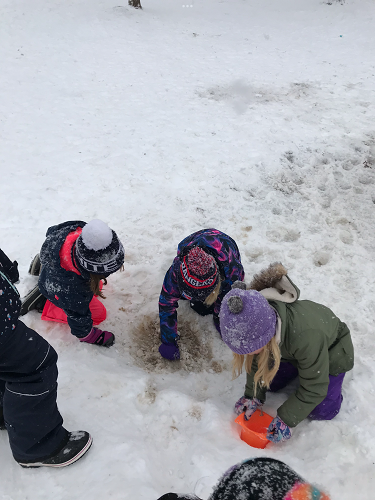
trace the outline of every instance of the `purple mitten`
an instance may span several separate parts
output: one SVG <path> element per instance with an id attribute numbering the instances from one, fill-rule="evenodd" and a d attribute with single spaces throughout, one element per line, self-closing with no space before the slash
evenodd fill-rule
<path id="1" fill-rule="evenodd" d="M 112 346 L 115 340 L 115 336 L 111 332 L 107 331 L 103 331 L 98 328 L 93 327 L 90 332 L 86 337 L 78 339 L 82 342 L 108 347 Z"/>
<path id="2" fill-rule="evenodd" d="M 268 428 L 266 438 L 275 443 L 282 442 L 280 441 L 285 441 L 291 438 L 291 431 L 290 427 L 285 424 L 278 415 L 272 421 Z"/>
<path id="3" fill-rule="evenodd" d="M 180 358 L 180 352 L 178 347 L 177 344 L 168 344 L 162 343 L 159 348 L 159 351 L 163 358 L 170 360 L 179 360 Z"/>
<path id="4" fill-rule="evenodd" d="M 236 402 L 234 410 L 237 415 L 239 415 L 244 412 L 245 412 L 244 418 L 245 420 L 249 420 L 252 415 L 256 410 L 257 409 L 264 405 L 261 401 L 256 398 L 250 399 L 243 396 Z"/>

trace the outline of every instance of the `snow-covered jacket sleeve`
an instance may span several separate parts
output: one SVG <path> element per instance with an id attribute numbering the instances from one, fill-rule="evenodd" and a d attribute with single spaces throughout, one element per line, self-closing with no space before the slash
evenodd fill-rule
<path id="1" fill-rule="evenodd" d="M 181 262 L 177 256 L 174 260 L 172 265 L 166 273 L 159 299 L 159 316 L 160 320 L 161 342 L 167 344 L 175 344 L 178 337 L 177 330 L 177 315 L 178 301 L 181 297 L 181 295 L 177 280 L 177 273 Z"/>
<path id="2" fill-rule="evenodd" d="M 92 328 L 93 324 L 92 316 L 89 307 L 91 301 L 87 303 L 87 307 L 85 307 L 84 303 L 80 303 L 80 310 L 74 310 L 66 308 L 64 310 L 67 316 L 67 320 L 73 334 L 80 338 L 84 337 L 89 334 Z"/>
<path id="3" fill-rule="evenodd" d="M 94 294 L 90 289 L 89 282 L 82 277 L 71 272 L 65 271 L 63 268 L 43 266 L 41 271 L 38 284 L 40 290 L 43 295 L 55 305 L 63 310 L 67 316 L 67 320 L 71 330 L 72 334 L 80 338 L 85 337 L 91 330 L 93 323 L 91 313 L 89 306 Z"/>
<path id="4" fill-rule="evenodd" d="M 2 271 L 0 266 L 0 344 L 6 340 L 8 334 L 12 332 L 16 327 L 20 311 L 21 305 L 18 292 L 7 275 Z"/>

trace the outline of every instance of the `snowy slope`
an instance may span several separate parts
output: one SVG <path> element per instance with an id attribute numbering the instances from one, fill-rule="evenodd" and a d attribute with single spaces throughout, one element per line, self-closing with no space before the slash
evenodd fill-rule
<path id="1" fill-rule="evenodd" d="M 126 250 L 125 271 L 112 276 L 106 289 L 108 318 L 103 325 L 117 334 L 116 346 L 107 350 L 79 344 L 65 326 L 42 322 L 36 312 L 23 318 L 55 347 L 59 354 L 59 404 L 67 429 L 87 429 L 95 437 L 91 452 L 80 462 L 65 470 L 22 470 L 12 459 L 5 432 L 0 435 L 0 498 L 5 500 L 120 499 L 154 500 L 167 491 L 194 492 L 206 499 L 219 476 L 231 465 L 250 456 L 271 456 L 285 461 L 302 475 L 329 490 L 333 500 L 372 499 L 375 486 L 374 388 L 375 166 L 375 6 L 372 0 L 321 1 L 305 0 L 142 0 L 143 12 L 109 0 L 0 0 L 1 14 L 0 45 L 1 247 L 20 263 L 22 295 L 36 282 L 27 274 L 28 264 L 42 244 L 47 226 L 67 220 L 101 218 L 120 235 Z M 272 261 L 282 261 L 305 298 L 328 304 L 351 329 L 356 351 L 355 369 L 345 378 L 343 410 L 332 422 L 301 422 L 289 442 L 262 450 L 251 449 L 239 439 L 231 409 L 243 392 L 244 377 L 231 382 L 229 350 L 219 340 L 210 318 L 197 317 L 184 303 L 179 309 L 182 361 L 171 365 L 158 356 L 157 300 L 163 278 L 181 238 L 202 227 L 215 227 L 231 235 L 238 242 L 248 279 Z M 272 414 L 287 396 L 287 392 L 269 396 L 266 409 Z"/>

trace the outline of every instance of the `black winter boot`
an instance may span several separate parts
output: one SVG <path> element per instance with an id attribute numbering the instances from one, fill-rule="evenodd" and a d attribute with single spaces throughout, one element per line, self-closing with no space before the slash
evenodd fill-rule
<path id="1" fill-rule="evenodd" d="M 22 300 L 21 310 L 20 311 L 20 315 L 22 316 L 26 314 L 30 311 L 35 309 L 39 312 L 42 312 L 45 304 L 47 300 L 41 293 L 37 284 L 36 287 L 29 292 Z"/>
<path id="2" fill-rule="evenodd" d="M 18 462 L 23 468 L 36 468 L 44 466 L 47 467 L 52 467 L 56 468 L 65 467 L 72 464 L 81 458 L 89 449 L 92 443 L 92 437 L 87 431 L 75 431 L 69 433 L 68 441 L 59 452 L 48 458 L 42 460 L 30 462 Z"/>
<path id="3" fill-rule="evenodd" d="M 28 273 L 34 276 L 39 276 L 41 268 L 40 258 L 38 253 L 33 259 L 31 262 Z"/>

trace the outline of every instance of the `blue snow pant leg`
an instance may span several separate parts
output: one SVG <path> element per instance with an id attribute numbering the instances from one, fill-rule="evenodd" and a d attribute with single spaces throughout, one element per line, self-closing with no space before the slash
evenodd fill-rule
<path id="1" fill-rule="evenodd" d="M 57 453 L 67 442 L 69 435 L 62 425 L 63 420 L 58 410 L 56 401 L 57 393 L 57 353 L 41 336 L 18 320 L 15 330 L 8 334 L 0 337 L 0 391 L 4 390 L 2 405 L 11 448 L 15 460 L 19 462 L 30 462 L 44 459 Z"/>
<path id="2" fill-rule="evenodd" d="M 342 386 L 345 375 L 345 373 L 342 373 L 336 376 L 329 375 L 329 384 L 328 388 L 327 395 L 323 401 L 318 405 L 315 408 L 308 417 L 313 420 L 331 420 L 339 413 L 343 399 L 342 392 Z"/>

